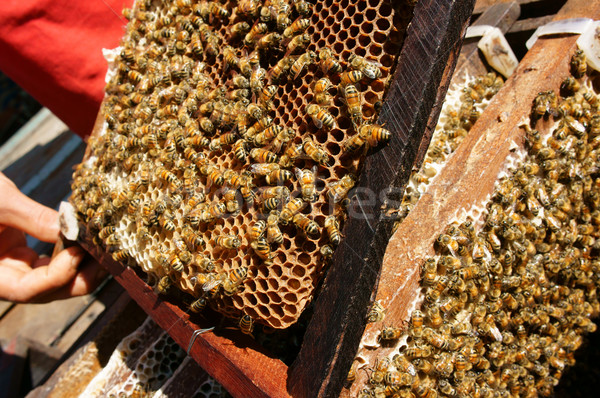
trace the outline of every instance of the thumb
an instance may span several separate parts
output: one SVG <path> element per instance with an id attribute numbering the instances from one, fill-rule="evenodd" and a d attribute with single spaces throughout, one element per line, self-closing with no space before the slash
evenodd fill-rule
<path id="1" fill-rule="evenodd" d="M 59 233 L 58 214 L 56 211 L 37 202 L 31 199 L 19 191 L 15 185 L 3 175 L 0 177 L 0 192 L 2 192 L 0 200 L 0 224 L 7 225 L 25 232 L 45 242 L 56 242 Z"/>

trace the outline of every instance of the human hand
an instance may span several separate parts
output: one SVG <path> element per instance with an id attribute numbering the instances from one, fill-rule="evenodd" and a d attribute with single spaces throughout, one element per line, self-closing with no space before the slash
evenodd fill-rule
<path id="1" fill-rule="evenodd" d="M 59 236 L 58 213 L 54 210 L 40 204 L 22 194 L 12 181 L 0 172 L 0 299 L 16 302 L 24 302 L 41 303 L 90 293 L 106 277 L 106 272 L 97 262 L 89 262 L 77 269 L 85 253 L 80 247 L 70 247 L 61 251 L 51 259 L 47 257 L 39 257 L 35 251 L 27 246 L 25 233 L 45 242 L 56 243 Z"/>

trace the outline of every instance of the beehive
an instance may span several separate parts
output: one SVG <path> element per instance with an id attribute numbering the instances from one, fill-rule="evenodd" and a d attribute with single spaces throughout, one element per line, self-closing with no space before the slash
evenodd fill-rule
<path id="1" fill-rule="evenodd" d="M 598 97 L 593 84 L 585 75 L 585 61 L 578 53 L 571 60 L 573 75 L 564 79 L 560 95 L 552 91 L 540 92 L 534 100 L 530 119 L 515 127 L 526 130 L 526 151 L 514 151 L 486 208 L 473 208 L 470 214 L 459 216 L 436 240 L 436 256 L 425 259 L 421 277 L 422 293 L 414 304 L 419 310 L 413 311 L 406 329 L 396 325 L 383 326 L 376 341 L 363 341 L 363 351 L 382 346 L 393 347 L 390 356 L 382 355 L 373 363 L 361 365 L 360 354 L 355 366 L 371 369 L 367 388 L 352 387 L 363 395 L 434 396 L 438 394 L 465 396 L 490 396 L 495 391 L 506 396 L 550 396 L 565 368 L 574 363 L 573 353 L 583 342 L 582 334 L 597 330 L 592 318 L 598 316 L 600 308 L 596 292 L 598 285 L 597 254 L 598 224 L 597 149 L 600 121 Z M 372 313 L 372 319 L 380 323 L 384 308 Z"/>
<path id="2" fill-rule="evenodd" d="M 207 298 L 215 309 L 231 317 L 247 316 L 274 328 L 283 328 L 295 322 L 310 299 L 330 255 L 331 243 L 324 224 L 327 216 L 334 215 L 341 228 L 344 220 L 343 198 L 354 182 L 351 176 L 359 172 L 365 148 L 383 143 L 387 132 L 373 123 L 412 10 L 408 4 L 385 1 L 342 2 L 334 8 L 332 2 L 261 2 L 250 0 L 237 3 L 179 0 L 171 4 L 139 0 L 125 15 L 130 19 L 125 36 L 112 65 L 102 112 L 105 122 L 101 132 L 90 139 L 87 157 L 74 174 L 72 201 L 83 223 L 118 260 L 139 265 L 160 291 L 172 283 L 185 292 L 198 310 Z M 284 241 L 280 244 L 267 244 L 264 236 L 251 238 L 251 228 L 270 214 L 262 196 L 269 182 L 284 186 L 278 209 L 282 212 L 294 209 L 293 203 L 302 203 L 302 216 L 284 226 L 287 217 L 278 218 Z M 316 191 L 312 202 L 295 175 L 296 170 L 312 171 L 316 167 Z M 272 150 L 281 166 L 256 166 L 249 151 L 262 148 Z M 350 113 L 343 92 L 348 79 L 355 83 L 361 101 Z M 268 116 L 283 129 L 258 131 L 254 124 Z M 318 98 L 315 94 L 315 81 L 327 76 L 333 85 Z M 358 137 L 358 131 L 372 124 L 374 135 Z M 270 176 L 261 175 L 261 168 L 281 169 Z M 351 136 L 357 151 L 344 151 Z M 227 250 L 217 238 L 238 247 Z M 284 172 L 288 178 L 273 182 Z M 342 66 L 337 72 L 334 60 Z"/>

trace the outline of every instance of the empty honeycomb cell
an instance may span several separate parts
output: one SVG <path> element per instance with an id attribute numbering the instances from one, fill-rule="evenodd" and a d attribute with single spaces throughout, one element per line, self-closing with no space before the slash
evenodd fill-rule
<path id="1" fill-rule="evenodd" d="M 290 289 L 294 290 L 298 290 L 300 288 L 301 284 L 299 280 L 297 279 L 289 279 L 287 283 Z"/>
<path id="2" fill-rule="evenodd" d="M 331 142 L 327 144 L 326 147 L 329 153 L 334 156 L 338 155 L 341 151 L 341 149 L 340 147 L 337 143 Z"/>
<path id="3" fill-rule="evenodd" d="M 339 41 L 343 41 L 347 39 L 349 35 L 347 34 L 349 33 L 348 31 L 344 29 L 345 30 L 340 30 L 338 33 L 338 39 Z M 335 28 L 340 29 L 340 26 L 338 25 L 334 27 Z"/>
<path id="4" fill-rule="evenodd" d="M 292 292 L 290 292 L 283 295 L 283 300 L 287 303 L 292 304 L 298 301 L 298 298 L 296 294 Z"/>
<path id="5" fill-rule="evenodd" d="M 344 29 L 349 29 L 352 25 L 352 20 L 349 18 L 344 18 L 342 22 L 342 25 Z"/>
<path id="6" fill-rule="evenodd" d="M 274 314 L 277 318 L 283 318 L 285 315 L 285 313 L 282 307 L 278 305 L 272 305 L 269 307 Z M 280 303 L 276 303 L 272 302 L 272 304 L 278 304 Z"/>
<path id="7" fill-rule="evenodd" d="M 325 11 L 323 12 L 325 12 L 327 16 L 324 16 L 326 25 L 331 28 L 335 23 L 336 21 L 336 17 L 332 15 L 331 14 L 329 10 Z M 329 32 L 325 31 L 324 34 L 329 35 Z"/>
<path id="8" fill-rule="evenodd" d="M 264 305 L 269 305 L 270 301 L 269 297 L 266 293 L 262 292 L 255 293 L 258 300 L 258 302 Z"/>
<path id="9" fill-rule="evenodd" d="M 385 84 L 381 82 L 377 81 L 376 81 L 371 85 L 371 89 L 377 92 L 378 92 L 382 93 L 385 89 Z"/>
<path id="10" fill-rule="evenodd" d="M 258 312 L 261 316 L 259 317 L 264 318 L 269 318 L 270 316 L 270 310 L 267 306 L 263 305 L 258 305 L 256 308 Z"/>
<path id="11" fill-rule="evenodd" d="M 369 53 L 374 57 L 380 57 L 383 51 L 383 47 L 375 44 L 369 47 Z M 384 68 L 382 68 L 382 72 L 385 72 Z M 360 41 L 360 36 L 359 39 Z"/>
<path id="12" fill-rule="evenodd" d="M 300 264 L 300 265 L 297 265 L 292 268 L 292 272 L 295 276 L 302 277 L 303 277 L 306 271 L 304 267 L 302 265 L 306 265 L 310 264 L 311 260 L 311 256 L 306 253 L 300 253 L 302 254 L 298 255 L 297 259 Z"/>
<path id="13" fill-rule="evenodd" d="M 368 19 L 372 19 L 370 18 L 368 18 L 369 11 L 371 11 L 372 10 L 368 10 L 366 13 L 366 14 L 363 15 L 363 13 L 356 13 L 352 18 L 353 21 L 355 26 L 359 26 L 362 24 L 365 17 L 365 15 Z"/>
<path id="14" fill-rule="evenodd" d="M 388 39 L 388 37 L 386 33 L 385 32 L 375 31 L 372 36 L 374 41 L 383 45 L 384 45 L 387 43 Z M 387 54 L 384 55 L 384 56 L 385 57 Z"/>

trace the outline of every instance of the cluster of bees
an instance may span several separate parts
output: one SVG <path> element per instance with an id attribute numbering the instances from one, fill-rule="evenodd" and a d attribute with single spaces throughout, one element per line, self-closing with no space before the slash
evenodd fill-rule
<path id="1" fill-rule="evenodd" d="M 397 216 L 400 222 L 406 217 L 418 200 L 431 180 L 436 176 L 439 169 L 445 162 L 448 156 L 454 152 L 468 133 L 491 99 L 503 85 L 502 77 L 492 71 L 484 75 L 474 78 L 460 89 L 456 88 L 448 92 L 446 101 L 440 114 L 440 118 L 433 135 L 422 165 L 419 170 L 412 173 L 400 206 L 397 212 Z M 461 104 L 457 108 L 456 103 Z"/>
<path id="2" fill-rule="evenodd" d="M 360 397 L 409 397 L 466 396 L 481 397 L 504 396 L 551 396 L 566 367 L 575 364 L 574 353 L 583 343 L 583 334 L 595 331 L 597 327 L 590 319 L 600 313 L 598 294 L 600 263 L 600 177 L 598 163 L 600 136 L 600 101 L 586 75 L 585 55 L 578 51 L 571 59 L 572 76 L 566 78 L 561 87 L 562 96 L 552 91 L 539 93 L 532 104 L 531 123 L 519 126 L 525 130 L 527 154 L 522 163 L 510 171 L 509 175 L 498 182 L 487 209 L 487 215 L 480 231 L 476 232 L 473 219 L 451 223 L 435 242 L 436 256 L 427 259 L 422 266 L 421 282 L 424 298 L 421 308 L 414 310 L 406 327 L 384 326 L 378 339 L 382 345 L 398 344 L 391 357 L 381 357 L 361 370 L 355 361 L 348 380 L 354 380 L 357 371 L 368 371 L 368 385 L 359 392 Z M 535 130 L 536 122 L 543 118 L 556 122 L 547 135 Z M 374 306 L 369 321 L 381 321 L 384 316 L 382 306 Z"/>
<path id="3" fill-rule="evenodd" d="M 382 87 L 391 67 L 352 52 L 341 59 L 341 49 L 326 44 L 315 47 L 320 34 L 311 24 L 314 5 L 303 0 L 244 0 L 237 2 L 178 0 L 172 2 L 139 0 L 132 9 L 125 9 L 124 15 L 129 21 L 125 37 L 115 59 L 101 112 L 105 120 L 102 132 L 90 138 L 86 160 L 75 170 L 71 201 L 95 243 L 104 247 L 117 261 L 142 267 L 160 294 L 175 286 L 185 293 L 191 311 L 200 312 L 209 304 L 227 315 L 238 317 L 241 331 L 252 334 L 254 320 L 279 329 L 295 322 L 341 238 L 340 228 L 344 219 L 348 193 L 354 187 L 360 162 L 367 150 L 386 144 L 391 133 L 362 113 L 366 103 L 360 92 L 376 82 Z M 290 116 L 289 105 L 295 107 L 300 110 L 298 116 Z M 297 270 L 299 258 L 307 271 Z M 261 289 L 261 300 L 255 294 Z"/>

